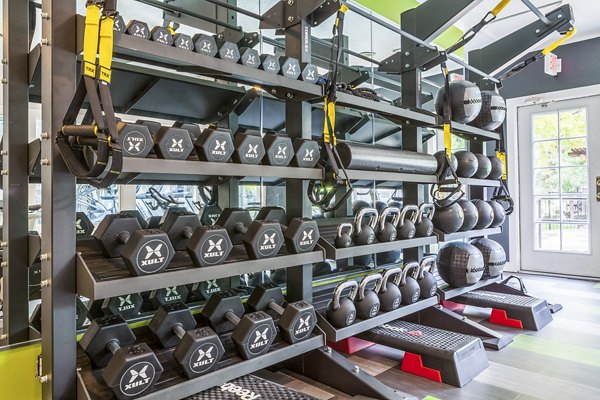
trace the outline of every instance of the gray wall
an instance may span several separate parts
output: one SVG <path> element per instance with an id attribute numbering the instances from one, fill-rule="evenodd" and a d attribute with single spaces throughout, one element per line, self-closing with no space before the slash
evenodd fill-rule
<path id="1" fill-rule="evenodd" d="M 600 84 L 600 37 L 570 44 L 566 44 L 553 51 L 562 61 L 562 72 L 553 77 L 544 73 L 544 61 L 540 60 L 505 81 L 500 92 L 505 98 L 512 98 L 569 89 Z"/>

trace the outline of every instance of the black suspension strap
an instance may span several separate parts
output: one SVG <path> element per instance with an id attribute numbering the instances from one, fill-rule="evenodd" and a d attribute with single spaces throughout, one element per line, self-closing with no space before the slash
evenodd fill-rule
<path id="1" fill-rule="evenodd" d="M 500 139 L 497 143 L 496 156 L 502 161 L 503 173 L 499 180 L 500 186 L 495 188 L 491 199 L 500 203 L 505 210 L 506 215 L 512 214 L 514 210 L 514 201 L 511 196 L 507 181 L 507 171 L 506 154 L 505 135 L 504 132 L 500 134 Z"/>
<path id="2" fill-rule="evenodd" d="M 337 90 L 337 82 L 338 67 L 341 59 L 344 21 L 345 14 L 348 10 L 347 5 L 342 5 L 338 11 L 336 20 L 333 29 L 333 42 L 330 67 L 331 74 L 324 88 L 324 119 L 323 146 L 325 153 L 322 162 L 324 170 L 324 178 L 320 181 L 311 180 L 308 185 L 307 194 L 312 204 L 319 206 L 323 212 L 335 210 L 345 203 L 352 193 L 353 188 L 347 173 L 336 149 L 337 141 L 335 133 Z M 346 191 L 341 198 L 333 204 L 331 203 L 342 188 Z"/>

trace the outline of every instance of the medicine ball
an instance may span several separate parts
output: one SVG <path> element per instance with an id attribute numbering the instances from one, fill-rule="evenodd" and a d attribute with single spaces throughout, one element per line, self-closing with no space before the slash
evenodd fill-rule
<path id="1" fill-rule="evenodd" d="M 488 228 L 492 223 L 494 219 L 494 212 L 491 206 L 486 202 L 482 200 L 477 199 L 471 201 L 477 209 L 478 213 L 478 221 L 474 228 L 475 230 L 479 230 Z"/>
<path id="2" fill-rule="evenodd" d="M 441 171 L 441 169 L 444 164 L 446 159 L 445 155 L 445 151 L 439 151 L 434 154 L 434 156 L 437 161 L 437 171 L 438 175 Z M 455 155 L 453 153 L 450 158 L 450 166 L 453 171 L 456 171 L 458 166 L 458 161 Z M 446 177 L 441 177 L 444 178 Z"/>
<path id="3" fill-rule="evenodd" d="M 464 221 L 459 231 L 468 231 L 474 228 L 478 221 L 478 211 L 476 207 L 473 203 L 465 199 L 461 199 L 457 204 L 462 208 L 464 217 Z"/>
<path id="4" fill-rule="evenodd" d="M 490 226 L 491 228 L 501 226 L 504 222 L 506 217 L 506 213 L 504 207 L 498 202 L 494 200 L 491 200 L 487 202 L 492 208 L 494 216 L 492 223 Z"/>
<path id="5" fill-rule="evenodd" d="M 361 209 L 365 208 L 369 208 L 371 207 L 370 203 L 367 202 L 363 200 L 355 200 L 353 203 L 352 208 L 353 214 L 356 215 Z"/>
<path id="6" fill-rule="evenodd" d="M 456 232 L 460 229 L 463 224 L 464 220 L 464 216 L 462 207 L 455 203 L 450 206 L 441 208 L 436 208 L 433 218 L 434 227 L 440 230 L 445 233 L 452 233 Z"/>
<path id="7" fill-rule="evenodd" d="M 381 214 L 384 209 L 388 207 L 388 205 L 387 203 L 383 201 L 377 200 L 375 204 L 375 207 L 379 214 Z"/>
<path id="8" fill-rule="evenodd" d="M 457 160 L 457 168 L 456 172 L 459 177 L 470 178 L 477 172 L 478 168 L 478 160 L 476 156 L 472 153 L 468 151 L 459 151 L 455 153 Z"/>
<path id="9" fill-rule="evenodd" d="M 504 167 L 502 162 L 498 157 L 494 156 L 489 156 L 488 158 L 490 159 L 491 165 L 491 171 L 487 178 L 493 180 L 497 180 L 501 178 L 504 171 Z"/>
<path id="10" fill-rule="evenodd" d="M 484 269 L 484 260 L 481 251 L 471 244 L 463 242 L 450 242 L 442 247 L 438 252 L 437 261 L 437 267 L 441 278 L 450 285 L 454 287 L 463 287 L 470 286 L 476 283 L 481 279 Z"/>
<path id="11" fill-rule="evenodd" d="M 390 264 L 396 264 L 400 262 L 401 260 L 401 251 L 399 250 L 395 250 L 391 251 L 384 252 L 377 254 L 377 264 L 378 266 Z"/>
<path id="12" fill-rule="evenodd" d="M 481 91 L 482 103 L 481 109 L 478 116 L 469 124 L 486 130 L 494 130 L 501 126 L 505 119 L 507 110 L 504 98 L 494 91 Z"/>
<path id="13" fill-rule="evenodd" d="M 465 80 L 457 80 L 450 82 L 450 106 L 452 114 L 452 120 L 456 122 L 465 124 L 474 120 L 481 110 L 482 104 L 482 96 L 479 87 L 473 83 Z M 444 85 L 436 92 L 435 103 L 436 114 L 443 116 L 443 106 L 445 87 Z"/>
<path id="14" fill-rule="evenodd" d="M 481 179 L 486 179 L 489 175 L 491 171 L 492 167 L 490 159 L 486 156 L 481 154 L 477 154 L 475 155 L 476 157 L 478 162 L 478 166 L 477 170 L 473 176 L 474 178 Z"/>
<path id="15" fill-rule="evenodd" d="M 503 272 L 507 259 L 504 248 L 497 242 L 486 238 L 480 238 L 471 241 L 471 244 L 481 251 L 483 257 L 484 265 L 483 279 L 499 276 Z"/>

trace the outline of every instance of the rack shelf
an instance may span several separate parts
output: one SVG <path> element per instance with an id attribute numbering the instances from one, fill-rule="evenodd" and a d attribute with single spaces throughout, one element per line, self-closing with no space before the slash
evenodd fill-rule
<path id="1" fill-rule="evenodd" d="M 496 180 L 479 179 L 469 178 L 459 178 L 459 182 L 464 185 L 473 186 L 494 187 L 498 187 L 500 186 L 500 182 Z"/>
<path id="2" fill-rule="evenodd" d="M 301 254 L 283 255 L 277 257 L 257 260 L 248 260 L 244 250 L 241 246 L 235 246 L 227 263 L 215 266 L 199 268 L 192 267 L 188 255 L 184 252 L 177 252 L 173 260 L 165 272 L 158 274 L 142 276 L 131 276 L 121 259 L 107 259 L 99 252 L 91 252 L 77 253 L 77 284 L 78 294 L 93 300 L 107 298 L 137 292 L 149 291 L 166 287 L 223 278 L 250 273 L 319 262 L 324 260 L 323 251 L 315 251 Z"/>
<path id="3" fill-rule="evenodd" d="M 318 313 L 318 326 L 322 329 L 325 334 L 327 341 L 336 342 L 363 332 L 386 323 L 406 316 L 435 305 L 439 302 L 437 297 L 432 297 L 410 305 L 402 306 L 398 309 L 390 312 L 381 313 L 373 318 L 366 320 L 358 320 L 351 326 L 339 329 L 333 327 L 322 314 Z"/>
<path id="4" fill-rule="evenodd" d="M 409 182 L 429 184 L 435 184 L 437 180 L 436 176 L 432 175 L 414 174 L 393 172 L 381 171 L 351 170 L 347 170 L 348 175 L 351 180 L 362 181 L 393 182 Z"/>
<path id="5" fill-rule="evenodd" d="M 453 122 L 452 125 L 453 132 L 459 136 L 467 140 L 480 141 L 495 141 L 500 140 L 500 134 L 496 132 L 484 130 L 479 128 L 464 124 Z"/>
<path id="6" fill-rule="evenodd" d="M 335 260 L 384 252 L 418 247 L 437 243 L 437 236 L 431 236 L 429 237 L 419 238 L 404 240 L 398 240 L 391 242 L 375 243 L 369 246 L 353 246 L 348 248 L 340 249 L 336 248 L 330 241 L 322 237 L 319 240 L 318 244 L 325 252 L 326 259 L 335 259 Z"/>
<path id="7" fill-rule="evenodd" d="M 437 292 L 439 296 L 441 301 L 449 300 L 462 294 L 476 290 L 495 282 L 499 282 L 501 280 L 501 276 L 497 277 L 481 280 L 473 285 L 467 287 L 457 288 L 451 287 L 440 279 L 438 281 L 438 288 Z M 444 283 L 440 286 L 440 281 Z"/>
<path id="8" fill-rule="evenodd" d="M 491 235 L 500 234 L 502 231 L 501 227 L 494 228 L 490 228 L 481 230 L 474 230 L 449 234 L 444 233 L 434 228 L 434 233 L 437 237 L 439 242 L 447 242 L 456 240 L 487 236 Z"/>

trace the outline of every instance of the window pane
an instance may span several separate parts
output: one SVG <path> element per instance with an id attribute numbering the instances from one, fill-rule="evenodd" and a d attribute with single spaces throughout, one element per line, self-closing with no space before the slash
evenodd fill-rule
<path id="1" fill-rule="evenodd" d="M 559 183 L 558 168 L 549 168 L 547 169 L 541 169 L 535 170 L 534 175 L 534 195 L 558 194 L 559 190 Z"/>
<path id="2" fill-rule="evenodd" d="M 585 224 L 575 225 L 562 225 L 562 251 L 578 252 L 583 253 L 589 253 L 589 234 L 588 232 L 589 226 Z"/>
<path id="3" fill-rule="evenodd" d="M 535 140 L 541 140 L 554 139 L 558 137 L 558 113 L 545 113 L 543 114 L 537 114 L 533 115 L 533 129 L 534 133 L 533 138 Z"/>
<path id="4" fill-rule="evenodd" d="M 452 148 L 453 152 L 461 150 L 466 150 L 466 140 L 458 136 L 454 135 L 452 135 Z"/>
<path id="5" fill-rule="evenodd" d="M 587 135 L 587 111 L 586 108 L 567 110 L 560 111 L 560 137 L 581 137 Z"/>
<path id="6" fill-rule="evenodd" d="M 560 201 L 558 198 L 538 197 L 536 199 L 536 214 L 538 220 L 549 220 L 560 221 Z"/>
<path id="7" fill-rule="evenodd" d="M 566 139 L 560 141 L 561 153 L 561 166 L 580 166 L 587 165 L 587 139 L 583 138 L 577 139 Z"/>
<path id="8" fill-rule="evenodd" d="M 588 210 L 588 200 L 583 198 L 567 198 L 562 198 L 562 222 L 588 222 L 587 208 Z"/>
<path id="9" fill-rule="evenodd" d="M 560 224 L 541 224 L 539 222 L 536 226 L 536 250 L 549 250 L 560 251 Z"/>
<path id="10" fill-rule="evenodd" d="M 553 167 L 558 166 L 558 141 L 546 141 L 542 142 L 534 142 L 533 146 L 534 152 L 534 167 L 538 168 L 541 167 Z"/>
<path id="11" fill-rule="evenodd" d="M 561 180 L 562 192 L 563 194 L 567 193 L 572 194 L 570 193 L 587 194 L 588 192 L 588 182 L 587 167 L 569 167 L 565 168 L 561 168 Z"/>

